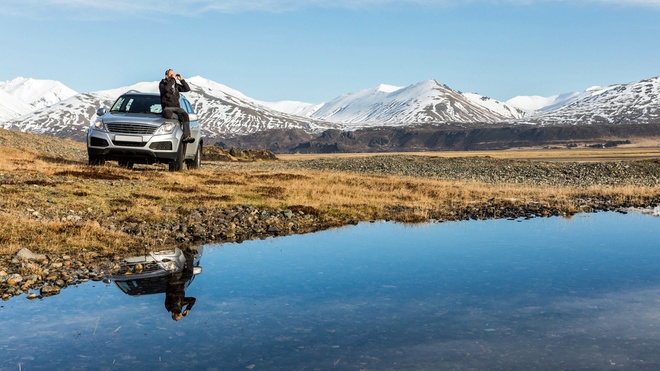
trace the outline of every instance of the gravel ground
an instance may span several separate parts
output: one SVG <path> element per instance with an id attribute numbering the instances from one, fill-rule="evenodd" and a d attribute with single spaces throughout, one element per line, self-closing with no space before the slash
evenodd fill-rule
<path id="1" fill-rule="evenodd" d="M 507 160 L 484 157 L 466 157 L 444 158 L 421 156 L 395 155 L 391 156 L 380 156 L 341 158 L 330 158 L 244 164 L 231 164 L 213 163 L 205 164 L 205 168 L 230 169 L 254 169 L 284 171 L 326 171 L 348 172 L 375 175 L 396 175 L 450 180 L 471 181 L 490 183 L 510 183 L 540 185 L 553 185 L 583 187 L 592 186 L 637 186 L 654 187 L 660 185 L 660 160 L 646 160 L 578 163 L 574 162 L 543 162 L 523 160 Z"/>

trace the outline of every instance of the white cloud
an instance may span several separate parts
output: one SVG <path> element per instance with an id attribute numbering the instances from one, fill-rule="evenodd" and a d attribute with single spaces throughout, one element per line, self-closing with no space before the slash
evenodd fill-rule
<path id="1" fill-rule="evenodd" d="M 355 9 L 373 9 L 378 6 L 393 5 L 442 6 L 459 6 L 469 3 L 481 3 L 532 5 L 537 3 L 558 2 L 565 2 L 569 4 L 606 4 L 622 6 L 639 6 L 660 8 L 660 0 L 220 0 L 116 0 L 112 1 L 102 0 L 4 0 L 0 10 L 0 14 L 13 15 L 33 16 L 38 14 L 47 15 L 51 11 L 73 12 L 80 16 L 87 12 L 93 12 L 87 16 L 97 16 L 105 14 L 128 14 L 139 17 L 149 17 L 161 14 L 174 14 L 193 16 L 209 12 L 228 13 L 236 13 L 253 11 L 268 12 L 284 12 L 313 7 Z"/>

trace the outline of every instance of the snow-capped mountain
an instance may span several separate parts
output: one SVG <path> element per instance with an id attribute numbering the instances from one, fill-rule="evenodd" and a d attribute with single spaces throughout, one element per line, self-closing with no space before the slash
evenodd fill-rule
<path id="1" fill-rule="evenodd" d="M 405 87 L 399 87 L 388 85 L 380 85 L 373 88 L 343 95 L 329 102 L 318 105 L 293 104 L 289 106 L 285 105 L 271 107 L 325 121 L 340 123 L 348 130 L 369 126 L 392 125 L 402 126 L 414 124 L 452 122 L 458 123 L 493 122 L 522 117 L 523 112 L 504 103 L 472 93 L 465 94 L 453 90 L 432 79 Z"/>
<path id="2" fill-rule="evenodd" d="M 224 85 L 196 76 L 187 80 L 191 87 L 191 92 L 185 93 L 201 119 L 203 134 L 209 138 L 249 134 L 270 129 L 301 129 L 309 133 L 318 132 L 331 128 L 354 130 L 367 127 L 447 123 L 488 123 L 503 122 L 547 125 L 554 124 L 640 123 L 660 123 L 660 77 L 627 84 L 591 88 L 581 93 L 571 93 L 549 97 L 518 97 L 504 103 L 473 93 L 460 93 L 431 79 L 405 87 L 383 85 L 341 96 L 329 102 L 317 104 L 288 101 L 270 103 L 258 101 Z M 36 89 L 47 85 L 55 88 L 60 85 L 34 84 L 36 80 L 19 78 L 0 85 L 0 127 L 79 140 L 84 140 L 86 131 L 98 107 L 109 107 L 119 95 L 129 90 L 158 92 L 158 81 L 144 82 L 120 88 L 75 95 L 51 105 L 35 109 L 29 103 L 50 102 L 46 89 Z"/>
<path id="3" fill-rule="evenodd" d="M 20 77 L 18 77 L 10 81 L 0 82 L 0 89 L 11 95 L 15 98 L 31 106 L 33 110 L 49 106 L 71 97 L 78 93 L 58 81 L 50 80 L 42 80 Z"/>
<path id="4" fill-rule="evenodd" d="M 192 91 L 183 94 L 190 100 L 199 116 L 202 124 L 203 136 L 212 137 L 230 134 L 247 134 L 269 129 L 288 129 L 297 128 L 312 131 L 336 127 L 338 125 L 275 111 L 261 105 L 256 101 L 233 89 L 198 76 L 187 79 Z M 11 129 L 80 140 L 84 139 L 90 123 L 95 117 L 96 110 L 100 107 L 110 107 L 119 95 L 130 90 L 145 92 L 158 92 L 158 81 L 140 83 L 115 89 L 79 94 L 48 107 L 38 109 L 23 116 L 4 122 L 0 126 Z"/>
<path id="5" fill-rule="evenodd" d="M 187 80 L 191 88 L 191 92 L 185 93 L 194 106 L 196 112 L 204 119 L 203 129 L 206 135 L 213 136 L 232 134 L 242 135 L 270 129 L 302 129 L 310 132 L 323 130 L 339 126 L 320 120 L 293 115 L 274 110 L 264 106 L 257 101 L 244 95 L 237 91 L 226 86 L 201 77 L 197 76 Z"/>
<path id="6" fill-rule="evenodd" d="M 627 84 L 613 85 L 605 87 L 592 87 L 581 93 L 567 94 L 568 98 L 561 102 L 548 105 L 519 121 L 523 123 L 547 125 L 558 124 L 609 124 L 632 123 L 646 124 L 651 123 L 660 123 L 660 76 Z"/>

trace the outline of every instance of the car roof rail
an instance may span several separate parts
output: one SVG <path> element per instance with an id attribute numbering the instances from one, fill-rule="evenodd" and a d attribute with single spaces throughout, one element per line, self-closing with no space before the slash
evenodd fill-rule
<path id="1" fill-rule="evenodd" d="M 141 93 L 141 91 L 133 89 L 130 90 L 125 93 Z"/>

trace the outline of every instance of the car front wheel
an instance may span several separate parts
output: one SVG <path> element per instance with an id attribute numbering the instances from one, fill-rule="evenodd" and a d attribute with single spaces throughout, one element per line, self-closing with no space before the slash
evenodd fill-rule
<path id="1" fill-rule="evenodd" d="M 201 164 L 202 152 L 203 144 L 200 142 L 199 144 L 193 160 L 186 160 L 186 164 L 189 170 L 190 169 L 197 169 L 201 168 Z"/>
<path id="2" fill-rule="evenodd" d="M 176 157 L 173 161 L 169 163 L 169 171 L 173 172 L 177 171 L 181 171 L 183 168 L 185 152 L 186 152 L 186 144 L 181 141 L 180 141 Z"/>

